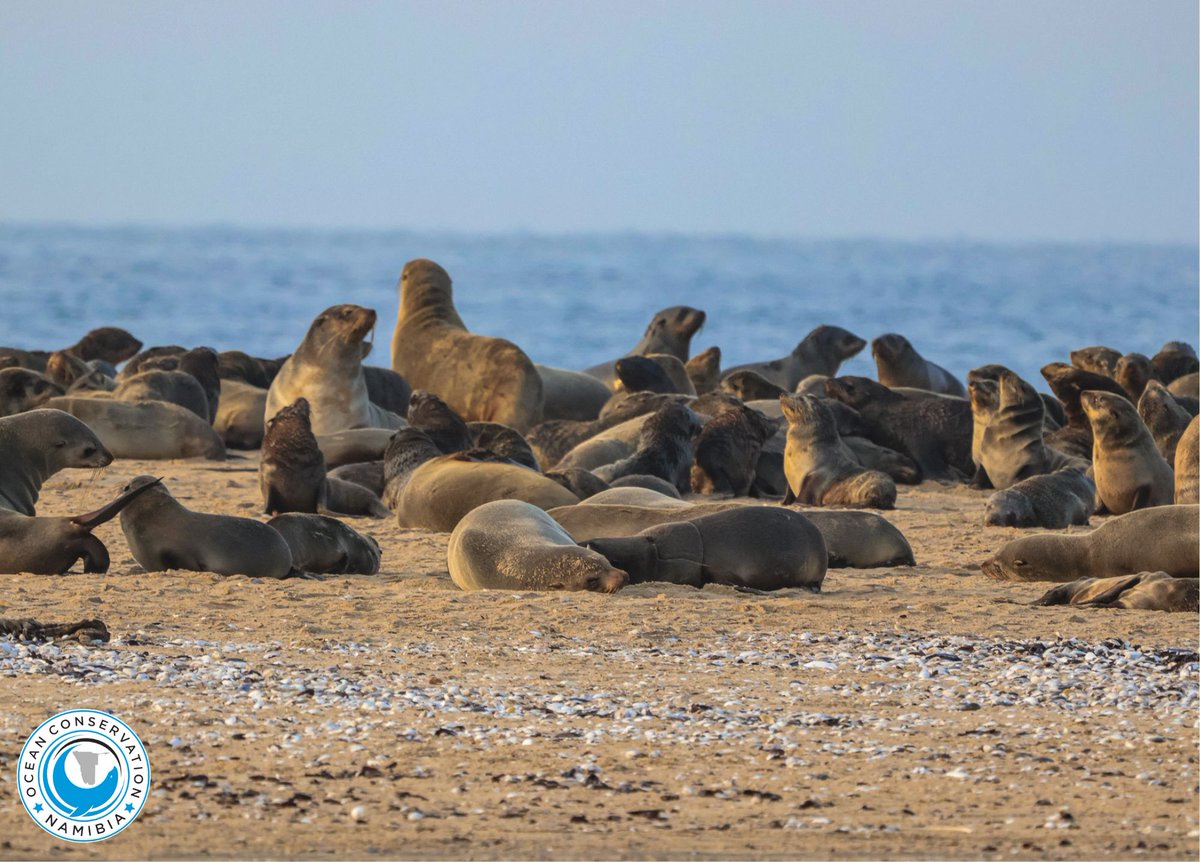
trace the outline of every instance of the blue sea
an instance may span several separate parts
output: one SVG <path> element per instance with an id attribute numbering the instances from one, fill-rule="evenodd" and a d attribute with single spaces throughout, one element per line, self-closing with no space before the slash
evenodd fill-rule
<path id="1" fill-rule="evenodd" d="M 694 352 L 718 344 L 725 365 L 783 356 L 818 323 L 838 324 L 867 339 L 889 331 L 905 334 L 923 355 L 961 376 L 980 363 L 1001 362 L 1040 386 L 1039 367 L 1083 345 L 1100 344 L 1151 355 L 1167 340 L 1196 341 L 1200 323 L 1197 245 L 995 244 L 964 241 L 927 242 L 766 240 L 732 236 L 644 235 L 485 235 L 321 230 L 96 228 L 0 225 L 0 345 L 50 349 L 71 344 L 92 327 L 119 324 L 149 345 L 174 343 L 276 356 L 293 351 L 314 316 L 330 304 L 351 302 L 377 309 L 379 318 L 373 362 L 387 366 L 400 269 L 409 258 L 428 257 L 440 262 L 454 278 L 457 310 L 472 331 L 511 338 L 538 362 L 578 369 L 621 355 L 633 347 L 656 309 L 683 303 L 706 310 L 709 321 L 693 341 Z M 869 350 L 844 365 L 843 372 L 874 375 Z"/>

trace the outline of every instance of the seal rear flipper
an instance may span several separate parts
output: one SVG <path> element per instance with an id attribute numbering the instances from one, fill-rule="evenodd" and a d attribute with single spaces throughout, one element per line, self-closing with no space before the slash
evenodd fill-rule
<path id="1" fill-rule="evenodd" d="M 161 478 L 135 488 L 120 495 L 111 502 L 97 510 L 70 518 L 72 524 L 85 530 L 89 531 L 113 518 L 134 499 L 151 487 L 161 484 Z"/>
<path id="2" fill-rule="evenodd" d="M 312 580 L 321 581 L 326 580 L 324 576 L 319 574 L 298 569 L 293 566 L 288 572 L 279 579 L 291 579 Z"/>
<path id="3" fill-rule="evenodd" d="M 982 465 L 977 465 L 976 471 L 969 484 L 969 487 L 977 489 L 992 489 L 993 485 L 985 469 Z"/>
<path id="4" fill-rule="evenodd" d="M 1120 598 L 1122 594 L 1141 583 L 1144 578 L 1151 573 L 1143 572 L 1113 579 L 1116 582 L 1102 593 L 1084 602 L 1078 603 L 1082 606 L 1101 607 L 1109 607 Z"/>
<path id="5" fill-rule="evenodd" d="M 98 538 L 88 534 L 84 539 L 83 546 L 80 551 L 80 556 L 84 561 L 84 573 L 106 573 L 110 565 L 110 558 L 105 545 Z"/>

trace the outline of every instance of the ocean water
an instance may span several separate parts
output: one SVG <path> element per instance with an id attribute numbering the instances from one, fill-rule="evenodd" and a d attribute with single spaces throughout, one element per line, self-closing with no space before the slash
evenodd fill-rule
<path id="1" fill-rule="evenodd" d="M 452 274 L 458 312 L 472 331 L 511 338 L 537 362 L 578 369 L 624 354 L 635 344 L 655 310 L 682 303 L 706 310 L 709 321 L 693 341 L 694 352 L 718 344 L 725 366 L 786 355 L 814 325 L 840 324 L 868 340 L 887 331 L 905 334 L 923 355 L 961 376 L 977 365 L 999 361 L 1041 387 L 1038 368 L 1080 346 L 1100 344 L 1151 355 L 1168 339 L 1196 342 L 1200 323 L 1197 246 L 989 244 L 961 241 L 931 242 L 762 240 L 738 237 L 611 235 L 554 237 L 526 235 L 482 236 L 401 232 L 39 227 L 0 225 L 0 345 L 52 349 L 71 344 L 91 327 L 121 325 L 149 345 L 175 343 L 277 356 L 294 350 L 314 316 L 330 304 L 351 302 L 377 309 L 379 319 L 372 362 L 386 366 L 398 302 L 397 281 L 404 262 L 418 256 L 436 259 Z M 843 366 L 844 373 L 875 374 L 868 350 Z"/>

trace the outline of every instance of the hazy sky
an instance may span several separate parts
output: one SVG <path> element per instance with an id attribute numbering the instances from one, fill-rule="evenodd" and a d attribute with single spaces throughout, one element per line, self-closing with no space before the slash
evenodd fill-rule
<path id="1" fill-rule="evenodd" d="M 727 232 L 782 236 L 1197 241 L 1198 14 L 1195 0 L 928 2 L 582 2 L 157 2 L 1 1 L 0 6 L 0 220 L 100 223 L 293 225 L 544 232 L 631 230 Z"/>

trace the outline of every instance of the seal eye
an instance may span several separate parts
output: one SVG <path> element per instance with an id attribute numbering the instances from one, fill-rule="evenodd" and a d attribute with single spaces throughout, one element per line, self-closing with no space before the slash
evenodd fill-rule
<path id="1" fill-rule="evenodd" d="M 91 457 L 96 453 L 96 448 L 88 446 L 83 451 L 82 455 L 86 458 Z"/>
<path id="2" fill-rule="evenodd" d="M 65 440 L 59 440 L 54 443 L 55 448 L 63 448 L 67 445 Z"/>
<path id="3" fill-rule="evenodd" d="M 586 585 L 587 591 L 598 591 L 600 586 L 599 577 L 594 576 L 587 579 Z"/>

